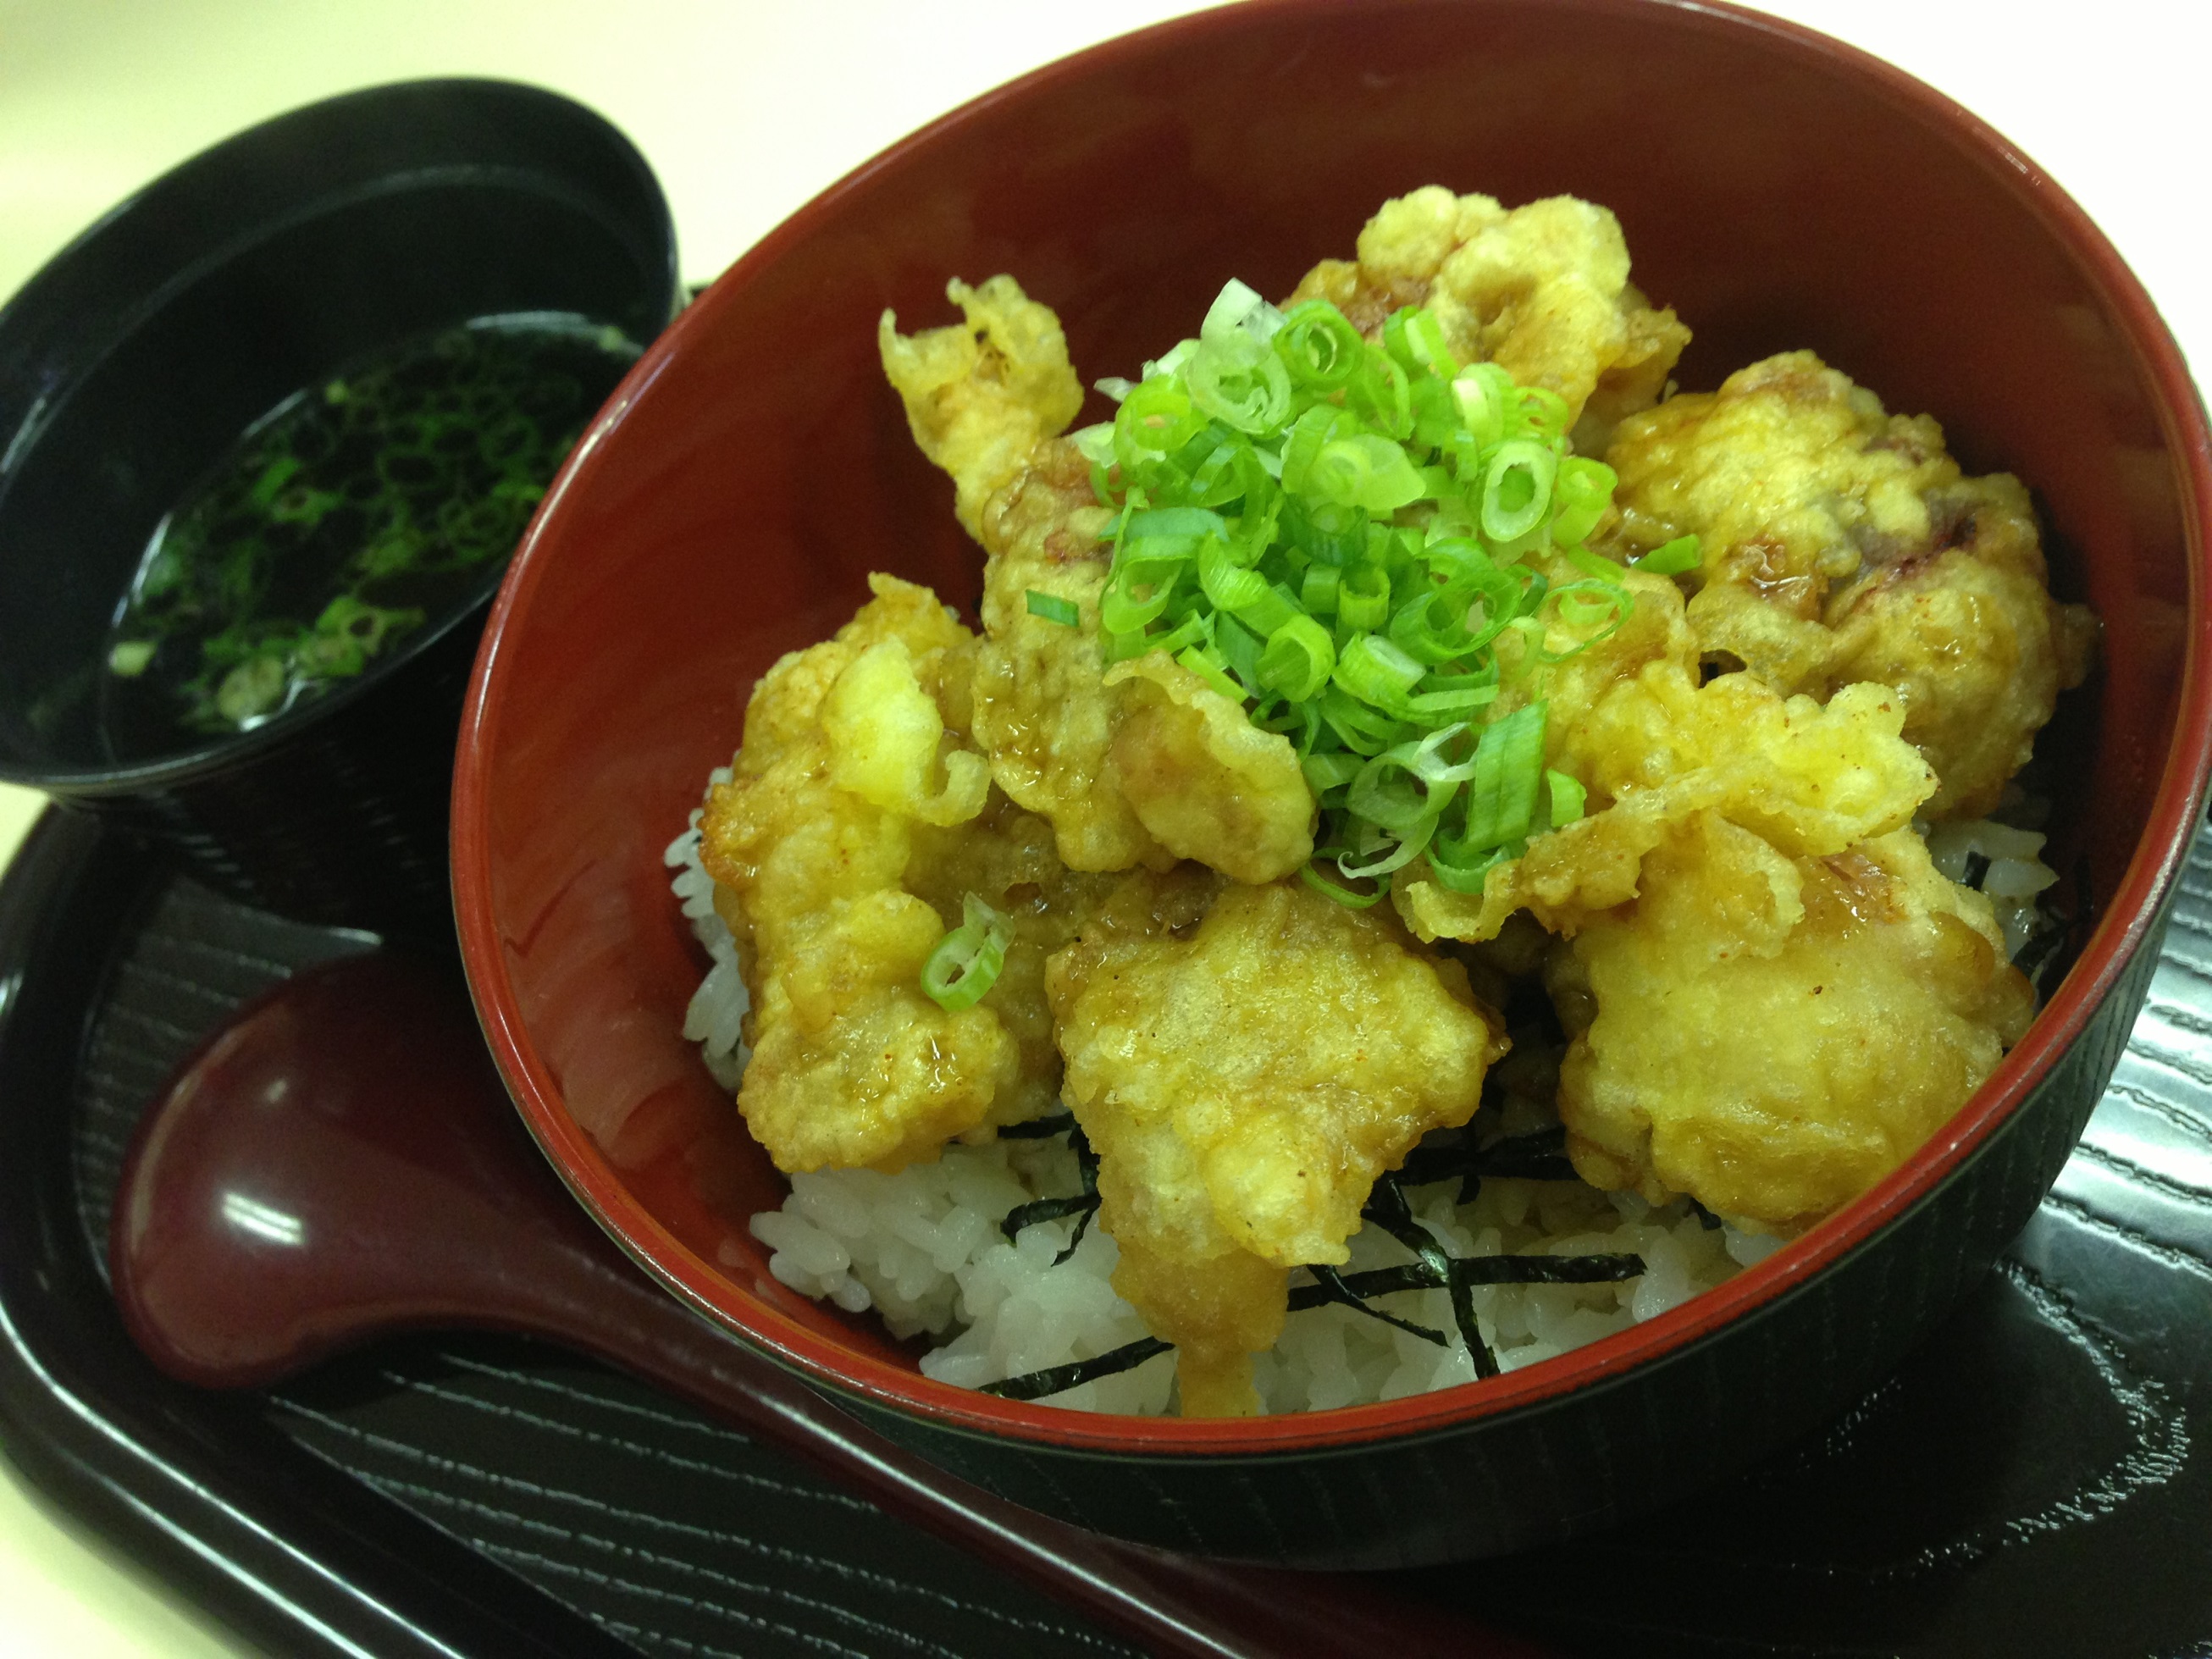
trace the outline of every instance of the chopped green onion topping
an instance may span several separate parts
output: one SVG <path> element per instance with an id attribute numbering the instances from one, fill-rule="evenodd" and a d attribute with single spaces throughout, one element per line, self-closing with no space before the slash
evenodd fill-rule
<path id="1" fill-rule="evenodd" d="M 1442 319 L 1423 307 L 1401 307 L 1370 341 L 1331 303 L 1311 300 L 1280 312 L 1242 283 L 1224 287 L 1198 330 L 1130 381 L 1101 382 L 1121 404 L 1113 420 L 1077 435 L 1099 499 L 1114 514 L 1100 537 L 1112 552 L 1096 625 L 1106 662 L 1164 651 L 1292 746 L 1322 810 L 1309 883 L 1347 906 L 1377 902 L 1389 874 L 1424 854 L 1445 885 L 1477 891 L 1488 868 L 1522 852 L 1527 836 L 1581 813 L 1580 786 L 1543 766 L 1547 666 L 1607 638 L 1632 610 L 1619 567 L 1582 549 L 1610 511 L 1617 477 L 1601 462 L 1571 453 L 1567 402 L 1547 388 L 1518 386 L 1497 363 L 1461 365 Z M 1081 624 L 1035 592 L 1031 613 Z M 1578 574 L 1547 580 L 1560 553 Z"/>
<path id="2" fill-rule="evenodd" d="M 1221 653 L 1204 647 L 1193 647 L 1177 653 L 1176 661 L 1196 675 L 1212 689 L 1231 701 L 1242 703 L 1245 699 L 1243 690 L 1228 678 Z"/>
<path id="3" fill-rule="evenodd" d="M 1474 771 L 1469 784 L 1466 826 L 1461 841 L 1470 849 L 1486 849 L 1526 836 L 1533 819 L 1541 777 L 1546 717 L 1545 704 L 1534 703 L 1523 707 L 1484 729 L 1474 758 Z"/>
<path id="4" fill-rule="evenodd" d="M 1302 768 L 1310 786 L 1318 796 L 1350 783 L 1363 769 L 1358 756 L 1345 752 L 1329 753 L 1308 753 L 1302 761 Z"/>
<path id="5" fill-rule="evenodd" d="M 1482 530 L 1494 543 L 1511 542 L 1527 534 L 1547 517 L 1558 460 L 1549 447 L 1532 439 L 1519 438 L 1500 445 L 1490 460 L 1485 474 L 1480 518 Z"/>
<path id="6" fill-rule="evenodd" d="M 1079 609 L 1073 602 L 1063 598 L 1031 590 L 1025 590 L 1027 613 L 1064 626 L 1074 627 L 1079 624 Z"/>
<path id="7" fill-rule="evenodd" d="M 1261 686 L 1296 703 L 1309 701 L 1328 682 L 1337 657 L 1329 632 L 1310 616 L 1294 615 L 1271 634 L 1256 668 Z"/>
<path id="8" fill-rule="evenodd" d="M 945 933 L 925 962 L 920 977 L 922 991 L 948 1012 L 959 1012 L 975 1005 L 994 987 L 1003 968 L 1007 942 L 1004 917 L 971 893 L 963 899 L 963 925 Z"/>

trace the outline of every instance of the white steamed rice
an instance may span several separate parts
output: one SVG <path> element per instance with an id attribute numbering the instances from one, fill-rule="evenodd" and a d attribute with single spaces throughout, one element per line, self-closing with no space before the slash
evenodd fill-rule
<path id="1" fill-rule="evenodd" d="M 782 1206 L 751 1217 L 751 1234 L 771 1249 L 769 1272 L 789 1287 L 855 1313 L 872 1310 L 895 1335 L 930 1340 L 921 1369 L 936 1380 L 971 1388 L 1095 1357 L 1147 1335 L 1142 1320 L 1109 1283 L 1119 1254 L 1112 1239 L 1093 1224 L 1066 1262 L 1054 1262 L 1077 1228 L 1073 1218 L 1035 1224 L 1007 1241 L 999 1224 L 1017 1206 L 1079 1190 L 1079 1170 L 1064 1136 L 947 1146 L 937 1159 L 891 1175 L 857 1169 L 796 1175 Z M 1659 1315 L 1769 1254 L 1780 1241 L 1716 1225 L 1682 1200 L 1656 1209 L 1632 1194 L 1602 1194 L 1580 1183 L 1491 1178 L 1462 1206 L 1455 1179 L 1408 1191 L 1415 1217 L 1453 1255 L 1637 1254 L 1646 1264 L 1640 1277 L 1614 1284 L 1484 1285 L 1472 1291 L 1480 1328 L 1504 1370 L 1528 1365 Z M 1255 1360 L 1255 1383 L 1271 1413 L 1388 1400 L 1474 1380 L 1474 1360 L 1457 1337 L 1448 1291 L 1436 1288 L 1377 1297 L 1376 1306 L 1448 1336 L 1442 1346 L 1352 1309 L 1331 1304 L 1295 1313 L 1273 1351 Z M 699 863 L 699 812 L 666 851 L 674 890 L 713 963 L 688 1007 L 684 1030 L 720 1083 L 734 1091 L 747 1058 L 740 1028 L 749 1004 L 733 939 L 713 907 L 713 881 Z M 2057 878 L 2039 860 L 2042 835 L 1993 821 L 1936 826 L 1928 837 L 1936 866 L 1958 881 L 1975 854 L 1990 860 L 1984 881 L 2014 952 L 2039 923 L 2036 897 Z M 1173 1405 L 1173 1356 L 1164 1353 L 1133 1369 L 1052 1395 L 1054 1405 L 1115 1413 L 1162 1413 Z M 1372 1224 L 1352 1237 L 1348 1273 L 1404 1264 L 1413 1253 Z M 1506 1131 L 1522 1135 L 1546 1127 L 1546 1108 L 1522 1100 L 1510 1104 Z"/>
<path id="2" fill-rule="evenodd" d="M 796 1175 L 781 1208 L 754 1215 L 750 1230 L 770 1250 L 769 1272 L 783 1284 L 855 1313 L 872 1310 L 896 1336 L 931 1339 L 921 1368 L 937 1380 L 969 1388 L 1094 1357 L 1146 1336 L 1144 1322 L 1109 1283 L 1119 1254 L 1112 1239 L 1093 1224 L 1067 1261 L 1054 1264 L 1076 1229 L 1073 1219 L 1036 1224 L 1008 1242 L 999 1224 L 1017 1206 L 1079 1190 L 1078 1166 L 1064 1137 L 950 1145 L 936 1160 L 890 1175 L 860 1169 Z M 1632 1194 L 1602 1195 L 1578 1184 L 1489 1178 L 1472 1205 L 1456 1205 L 1456 1180 L 1410 1191 L 1416 1218 L 1454 1255 L 1634 1253 L 1647 1264 L 1641 1278 L 1609 1284 L 1479 1286 L 1472 1292 L 1480 1329 L 1505 1370 L 1547 1358 L 1666 1310 L 1767 1253 L 1777 1242 L 1711 1227 L 1680 1202 L 1656 1211 Z M 1268 1409 L 1280 1412 L 1386 1400 L 1474 1379 L 1473 1360 L 1455 1335 L 1443 1347 L 1348 1308 L 1330 1305 L 1295 1314 L 1273 1352 L 1259 1357 L 1255 1376 Z M 748 1004 L 733 940 L 712 905 L 713 880 L 698 864 L 698 813 L 667 850 L 676 893 L 713 963 L 688 1007 L 684 1029 L 720 1082 L 734 1089 L 746 1058 L 739 1031 Z M 1051 1396 L 1058 1406 L 1119 1413 L 1161 1413 L 1172 1404 L 1172 1357 L 1165 1353 L 1133 1370 Z M 1401 1291 L 1376 1303 L 1399 1317 L 1449 1334 L 1455 1328 L 1447 1291 Z M 1412 1252 L 1371 1225 L 1352 1239 L 1349 1273 L 1405 1263 Z M 1540 1121 L 1507 1126 L 1522 1133 Z"/>

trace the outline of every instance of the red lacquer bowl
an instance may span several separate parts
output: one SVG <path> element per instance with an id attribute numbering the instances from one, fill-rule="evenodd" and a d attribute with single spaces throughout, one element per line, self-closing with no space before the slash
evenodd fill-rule
<path id="1" fill-rule="evenodd" d="M 2102 1090 L 2143 995 L 2165 903 L 2197 819 L 2207 775 L 2203 574 L 2212 442 L 2178 352 L 2142 289 L 2080 210 L 1993 131 L 1903 73 L 1802 29 L 1719 7 L 1630 0 L 1259 0 L 1121 39 L 1036 73 L 932 125 L 827 191 L 733 266 L 647 354 L 569 465 L 514 564 L 480 653 L 459 758 L 453 838 L 459 924 L 476 1000 L 500 1064 L 532 1129 L 582 1202 L 672 1291 L 902 1442 L 1006 1495 L 1060 1516 L 1172 1547 L 1353 1566 L 1506 1550 L 1604 1524 L 1733 1468 L 1837 1411 L 1943 1316 L 2034 1211 Z M 2053 862 L 2084 878 L 2099 920 L 2033 1032 L 1942 1134 L 1850 1208 L 1727 1285 L 1632 1331 L 1488 1382 L 1371 1407 L 1253 1421 L 1142 1420 L 1016 1404 L 933 1383 L 872 1323 L 799 1297 L 772 1279 L 744 1221 L 781 1186 L 678 1032 L 702 964 L 666 888 L 661 851 L 737 741 L 749 690 L 777 654 L 827 636 L 864 599 L 866 572 L 890 569 L 972 606 L 981 565 L 877 367 L 875 324 L 887 305 L 910 327 L 946 320 L 945 278 L 1010 271 L 1059 312 L 1085 377 L 1125 372 L 1187 332 L 1230 275 L 1280 295 L 1315 258 L 1343 253 L 1382 198 L 1431 181 L 1518 201 L 1565 191 L 1611 205 L 1624 220 L 1639 283 L 1698 331 L 1680 378 L 1697 388 L 1770 351 L 1811 346 L 1902 410 L 1937 413 L 1969 471 L 2016 471 L 2047 507 L 2057 590 L 2094 605 L 2107 627 L 2105 669 L 2046 738 L 2060 805 Z M 609 1150 L 591 1129 L 623 1121 Z"/>

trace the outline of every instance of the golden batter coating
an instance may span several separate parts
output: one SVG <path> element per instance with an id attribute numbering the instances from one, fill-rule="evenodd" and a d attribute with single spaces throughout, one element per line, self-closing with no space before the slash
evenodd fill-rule
<path id="1" fill-rule="evenodd" d="M 2023 1033 L 2034 1008 L 2030 987 L 2007 962 L 1988 901 L 1936 872 L 1920 838 L 1907 830 L 1871 839 L 1833 857 L 1792 859 L 1759 836 L 1708 811 L 1681 823 L 1644 860 L 1638 901 L 1586 921 L 1571 948 L 1596 1012 L 1563 1063 L 1559 1103 L 1577 1170 L 1601 1188 L 1634 1188 L 1656 1202 L 1686 1192 L 1711 1210 L 1758 1229 L 1790 1235 L 1838 1208 L 1885 1176 L 1948 1119 Z"/>
<path id="2" fill-rule="evenodd" d="M 1109 757 L 1121 793 L 1152 835 L 1176 856 L 1199 860 L 1235 880 L 1261 884 L 1302 867 L 1312 855 L 1316 804 L 1289 739 L 1254 727 L 1242 708 L 1161 651 L 1109 668 L 1104 684 L 1120 689 L 1122 706 Z"/>
<path id="3" fill-rule="evenodd" d="M 1595 915 L 1635 899 L 1644 857 L 1691 817 L 1710 811 L 1765 836 L 1794 857 L 1823 857 L 1906 825 L 1936 786 L 1932 769 L 1901 734 L 1903 707 L 1887 686 L 1845 686 L 1824 706 L 1804 696 L 1784 699 L 1750 674 L 1724 675 L 1700 687 L 1679 660 L 1660 658 L 1612 685 L 1587 713 L 1560 732 L 1555 765 L 1576 775 L 1589 790 L 1588 817 L 1532 840 L 1525 855 L 1492 869 L 1480 895 L 1454 893 L 1430 879 L 1425 859 L 1407 865 L 1393 884 L 1393 902 L 1421 939 L 1492 939 L 1514 912 L 1525 907 L 1552 932 L 1572 935 Z"/>
<path id="4" fill-rule="evenodd" d="M 1111 514 L 1095 501 L 1087 463 L 1070 442 L 1055 440 L 1035 451 L 1030 466 L 988 504 L 981 536 L 988 552 L 981 610 L 986 638 L 979 657 L 975 685 L 977 738 L 991 758 L 994 778 L 1013 800 L 1053 823 L 1061 859 L 1072 868 L 1095 872 L 1166 866 L 1175 858 L 1154 840 L 1111 775 L 1109 757 L 1121 700 L 1103 683 L 1105 664 L 1098 635 L 1097 605 L 1109 571 L 1111 548 L 1097 534 Z M 1075 605 L 1079 622 L 1073 628 L 1031 613 L 1027 595 L 1033 592 Z"/>
<path id="5" fill-rule="evenodd" d="M 1629 280 L 1630 260 L 1619 221 L 1607 209 L 1569 197 L 1546 198 L 1509 211 L 1494 198 L 1431 185 L 1385 203 L 1358 236 L 1357 263 L 1322 260 L 1303 278 L 1291 300 L 1329 299 L 1364 332 L 1373 335 L 1392 313 L 1407 305 L 1425 305 L 1435 314 L 1461 362 L 1496 361 L 1522 385 L 1544 386 L 1566 399 L 1571 417 L 1587 417 L 1574 435 L 1583 453 L 1595 453 L 1622 416 L 1656 403 L 1691 335 L 1670 310 L 1653 309 Z"/>
<path id="6" fill-rule="evenodd" d="M 887 310 L 878 322 L 878 346 L 887 376 L 901 395 L 916 443 L 956 483 L 957 517 L 969 533 L 981 538 L 981 515 L 985 504 L 1024 470 L 1038 443 L 1063 431 L 1084 399 L 1058 319 L 1048 307 L 1029 300 L 1013 277 L 1000 275 L 974 289 L 955 277 L 947 285 L 947 296 L 963 311 L 963 323 L 908 336 L 897 334 L 895 314 Z"/>
<path id="7" fill-rule="evenodd" d="M 1248 1356 L 1272 1345 L 1280 1323 L 1284 1273 L 1297 1263 L 1341 1263 L 1373 1182 L 1433 1128 L 1462 1124 L 1475 1111 L 1486 1069 L 1505 1051 L 1501 1021 L 1476 1003 L 1458 964 L 1422 954 L 1386 914 L 1347 910 L 1300 884 L 1224 886 L 1181 873 L 1133 876 L 1048 969 L 1048 984 L 1067 1065 L 1066 1096 L 1099 1158 L 1100 1219 L 1124 1251 L 1115 1286 L 1178 1351 L 1185 1411 L 1256 1411 Z"/>
<path id="8" fill-rule="evenodd" d="M 756 688 L 731 781 L 713 790 L 702 823 L 702 862 L 719 884 L 718 907 L 737 937 L 753 1005 L 747 1028 L 753 1051 L 738 1097 L 750 1131 L 785 1170 L 861 1166 L 895 1170 L 980 1127 L 1034 1115 L 1056 1096 L 1060 1068 L 1042 996 L 1042 958 L 1071 933 L 1085 902 L 1050 852 L 1044 826 L 995 796 L 963 731 L 975 641 L 925 589 L 877 574 L 873 599 L 831 641 L 783 658 Z M 1012 938 L 1000 981 L 981 1004 L 953 1013 L 921 991 L 920 970 L 970 893 L 1006 908 Z"/>
<path id="9" fill-rule="evenodd" d="M 1010 278 L 996 277 L 976 291 L 954 285 L 972 323 L 902 337 L 887 313 L 881 337 L 885 365 L 925 452 L 955 477 L 963 521 L 986 547 L 982 644 L 974 676 L 974 731 L 998 784 L 1016 803 L 1051 820 L 1064 863 L 1084 872 L 1164 866 L 1190 856 L 1246 881 L 1268 881 L 1298 868 L 1310 854 L 1314 803 L 1288 741 L 1252 727 L 1243 711 L 1173 664 L 1127 669 L 1109 682 L 1098 635 L 1097 603 L 1111 564 L 1111 546 L 1098 538 L 1111 514 L 1095 500 L 1088 461 L 1056 434 L 1077 406 L 1059 398 L 1041 360 L 1051 357 L 1066 371 L 1065 343 L 1049 310 L 1026 300 Z M 1044 344 L 1017 374 L 1009 354 L 986 348 L 1002 335 Z M 1073 627 L 1033 613 L 1031 593 L 1066 601 L 1078 612 Z"/>
<path id="10" fill-rule="evenodd" d="M 2054 604 L 2027 495 L 2009 475 L 1964 478 L 1929 416 L 1887 416 L 1874 395 L 1802 350 L 1771 358 L 1732 374 L 1715 394 L 1681 394 L 1624 422 L 1607 456 L 1620 474 L 1618 544 L 1634 554 L 1690 532 L 1701 537 L 1703 563 L 1688 618 L 1707 656 L 1747 668 L 1784 691 L 1826 697 L 1838 686 L 1865 679 L 1894 687 L 1906 705 L 1906 733 L 1935 766 L 1940 782 L 1929 817 L 1986 815 L 2053 710 L 2057 692 L 2086 676 L 2096 628 L 2085 607 Z"/>

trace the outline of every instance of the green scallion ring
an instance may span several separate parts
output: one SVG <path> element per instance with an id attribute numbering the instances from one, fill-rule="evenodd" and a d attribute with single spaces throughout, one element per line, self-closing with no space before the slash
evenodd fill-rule
<path id="1" fill-rule="evenodd" d="M 1517 438 L 1501 444 L 1489 459 L 1483 480 L 1480 518 L 1483 532 L 1494 543 L 1511 542 L 1525 535 L 1547 519 L 1558 460 L 1548 447 L 1530 438 Z"/>
<path id="2" fill-rule="evenodd" d="M 924 963 L 919 980 L 923 992 L 948 1012 L 959 1012 L 977 1004 L 994 985 L 1004 966 L 1007 939 L 1002 919 L 971 894 L 965 899 L 963 924 L 945 933 Z"/>
<path id="3" fill-rule="evenodd" d="M 1553 769 L 1547 769 L 1545 775 L 1548 792 L 1550 827 L 1556 829 L 1581 819 L 1584 815 L 1587 799 L 1587 787 L 1570 775 Z"/>
<path id="4" fill-rule="evenodd" d="M 1424 673 L 1425 666 L 1386 638 L 1370 633 L 1352 635 L 1340 650 L 1332 679 L 1338 687 L 1361 702 L 1391 714 Z"/>
<path id="5" fill-rule="evenodd" d="M 1324 301 L 1310 301 L 1290 309 L 1271 343 L 1297 387 L 1322 394 L 1341 389 L 1358 371 L 1364 358 L 1366 343 L 1337 307 Z"/>
<path id="6" fill-rule="evenodd" d="M 1362 632 L 1384 627 L 1389 614 L 1391 583 L 1388 571 L 1378 566 L 1364 563 L 1342 571 L 1338 583 L 1336 612 L 1340 625 L 1346 629 Z"/>
<path id="7" fill-rule="evenodd" d="M 1406 838 L 1425 821 L 1434 823 L 1457 789 L 1456 781 L 1431 787 L 1411 765 L 1418 744 L 1399 744 L 1367 761 L 1352 781 L 1345 806 L 1358 819 Z"/>
<path id="8" fill-rule="evenodd" d="M 1297 703 L 1315 697 L 1328 684 L 1336 659 L 1334 643 L 1327 629 L 1310 617 L 1292 616 L 1271 633 L 1258 663 L 1257 674 L 1261 686 Z"/>
<path id="9" fill-rule="evenodd" d="M 1618 483 L 1618 474 L 1603 462 L 1584 457 L 1569 456 L 1559 461 L 1553 489 L 1555 513 L 1552 526 L 1553 540 L 1562 547 L 1572 547 L 1585 540 L 1611 503 L 1612 493 Z"/>
<path id="10" fill-rule="evenodd" d="M 1256 570 L 1239 568 L 1229 543 L 1211 536 L 1200 545 L 1196 560 L 1199 581 L 1203 593 L 1220 612 L 1234 612 L 1261 602 L 1269 593 L 1267 580 Z"/>

